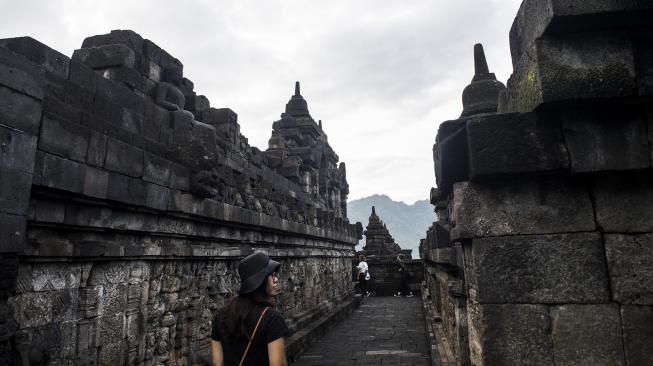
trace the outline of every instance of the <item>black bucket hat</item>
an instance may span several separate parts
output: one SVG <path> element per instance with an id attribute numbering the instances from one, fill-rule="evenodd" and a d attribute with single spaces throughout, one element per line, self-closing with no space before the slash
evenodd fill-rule
<path id="1" fill-rule="evenodd" d="M 238 272 L 241 280 L 239 294 L 247 294 L 252 292 L 258 288 L 270 274 L 277 271 L 281 264 L 269 258 L 269 256 L 262 252 L 256 252 L 241 260 L 238 265 Z"/>

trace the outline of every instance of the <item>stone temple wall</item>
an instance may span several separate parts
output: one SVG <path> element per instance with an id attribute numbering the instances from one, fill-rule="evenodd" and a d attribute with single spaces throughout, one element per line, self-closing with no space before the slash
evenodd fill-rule
<path id="1" fill-rule="evenodd" d="M 323 129 L 310 116 L 298 88 L 275 127 L 269 147 L 265 152 L 250 146 L 240 133 L 236 115 L 232 110 L 211 108 L 208 99 L 193 92 L 193 82 L 181 77 L 182 63 L 151 42 L 130 31 L 113 31 L 109 34 L 87 38 L 71 59 L 28 37 L 0 40 L 0 254 L 0 364 L 103 365 L 202 364 L 209 356 L 210 318 L 238 288 L 237 262 L 254 250 L 263 250 L 282 263 L 283 294 L 277 299 L 292 331 L 299 331 L 350 301 L 353 288 L 350 278 L 352 254 L 361 232 L 348 222 L 345 209 L 348 190 L 344 165 L 330 147 Z"/>
<path id="2" fill-rule="evenodd" d="M 653 78 L 653 2 L 633 1 L 524 0 L 509 33 L 514 70 L 505 88 L 489 71 L 480 44 L 475 49 L 476 75 L 463 94 L 464 112 L 459 119 L 442 123 L 433 148 L 437 188 L 432 190 L 431 199 L 439 218 L 430 229 L 420 248 L 427 267 L 427 289 L 443 322 L 443 327 L 461 365 L 650 365 L 653 358 L 653 137 Z"/>

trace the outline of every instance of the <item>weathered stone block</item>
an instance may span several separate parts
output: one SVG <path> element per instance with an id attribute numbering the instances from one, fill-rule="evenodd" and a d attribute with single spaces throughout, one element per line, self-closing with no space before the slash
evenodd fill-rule
<path id="1" fill-rule="evenodd" d="M 51 153 L 76 161 L 85 162 L 88 149 L 88 144 L 90 133 L 87 129 L 78 125 L 71 123 L 46 113 L 44 116 L 40 133 L 39 144 L 39 149 Z"/>
<path id="2" fill-rule="evenodd" d="M 78 109 L 53 96 L 48 94 L 44 97 L 43 102 L 43 112 L 57 117 L 76 124 L 80 124 L 82 119 L 81 118 L 81 111 Z"/>
<path id="3" fill-rule="evenodd" d="M 609 366 L 625 365 L 621 333 L 619 310 L 616 304 L 600 304 L 595 305 L 568 305 L 556 306 L 551 308 L 552 333 L 556 365 L 578 365 L 597 366 L 602 365 Z"/>
<path id="4" fill-rule="evenodd" d="M 120 126 L 122 125 L 123 111 L 122 107 L 116 103 L 103 99 L 104 98 L 95 97 L 93 104 L 92 112 L 95 116 L 104 120 L 110 123 Z"/>
<path id="5" fill-rule="evenodd" d="M 621 321 L 623 332 L 623 339 L 627 365 L 632 365 L 653 366 L 653 337 L 653 307 L 621 305 Z"/>
<path id="6" fill-rule="evenodd" d="M 38 41 L 30 37 L 18 37 L 16 38 L 0 39 L 0 46 L 7 48 L 14 52 L 23 56 L 38 65 L 44 68 L 47 72 L 56 74 L 64 79 L 68 77 L 69 61 L 68 57 L 52 49 Z"/>
<path id="7" fill-rule="evenodd" d="M 87 159 L 87 163 L 94 166 L 100 167 L 104 167 L 106 156 L 108 137 L 104 134 L 92 131 L 90 135 L 88 147 Z"/>
<path id="8" fill-rule="evenodd" d="M 110 174 L 108 187 L 107 198 L 113 200 L 136 205 L 144 205 L 147 200 L 146 182 L 139 179 L 132 178 L 118 174 Z"/>
<path id="9" fill-rule="evenodd" d="M 633 32 L 631 37 L 633 44 L 635 59 L 637 79 L 638 89 L 640 95 L 653 95 L 653 50 L 651 46 L 653 43 L 653 32 Z"/>
<path id="10" fill-rule="evenodd" d="M 155 184 L 146 184 L 146 201 L 145 205 L 149 207 L 161 210 L 166 210 L 170 196 L 170 191 L 168 188 Z"/>
<path id="11" fill-rule="evenodd" d="M 455 184 L 453 196 L 453 218 L 456 224 L 452 229 L 453 239 L 526 234 L 541 234 L 586 231 L 593 231 L 595 227 L 592 204 L 588 193 L 581 184 L 569 179 L 558 177 L 543 177 L 535 179 L 512 180 L 508 183 L 497 183 L 493 185 L 484 185 L 466 182 Z"/>
<path id="12" fill-rule="evenodd" d="M 132 49 L 123 44 L 109 44 L 105 45 L 99 45 L 95 47 L 78 49 L 74 51 L 72 59 L 80 62 L 93 69 L 102 69 L 112 67 L 124 66 L 133 68 L 135 64 L 135 54 Z"/>
<path id="13" fill-rule="evenodd" d="M 472 257 L 465 269 L 465 278 L 475 278 L 470 281 L 476 287 L 469 293 L 474 300 L 483 303 L 600 303 L 609 302 L 608 277 L 605 268 L 603 245 L 599 233 L 511 236 L 476 239 L 472 240 Z"/>
<path id="14" fill-rule="evenodd" d="M 492 304 L 482 305 L 468 300 L 470 356 L 473 365 L 500 365 L 504 366 L 519 365 L 554 365 L 553 352 L 553 346 L 551 337 L 549 312 L 547 306 L 539 305 L 516 304 L 504 305 Z"/>
<path id="15" fill-rule="evenodd" d="M 163 186 L 169 185 L 171 170 L 170 166 L 171 162 L 146 152 L 144 155 L 144 161 L 143 180 L 154 183 Z"/>
<path id="16" fill-rule="evenodd" d="M 38 83 L 31 75 L 17 68 L 10 67 L 6 65 L 0 64 L 0 85 L 3 85 L 19 93 L 27 95 L 39 100 L 42 100 L 44 95 L 43 86 Z"/>
<path id="17" fill-rule="evenodd" d="M 27 132 L 33 135 L 38 135 L 41 116 L 41 102 L 31 97 L 17 92 L 11 89 L 0 86 L 0 100 L 4 101 L 0 105 L 0 119 L 5 124 L 18 130 Z"/>
<path id="18" fill-rule="evenodd" d="M 110 139 L 107 145 L 107 151 L 105 167 L 106 169 L 114 171 L 135 177 L 139 177 L 142 176 L 143 170 L 143 152 L 142 150 L 116 140 Z"/>
<path id="19" fill-rule="evenodd" d="M 467 138 L 465 124 L 465 120 L 455 120 L 453 121 L 447 121 L 441 124 L 436 139 L 436 143 L 433 147 L 433 155 L 436 183 L 440 189 L 449 192 L 452 183 L 468 180 L 469 175 Z"/>
<path id="20" fill-rule="evenodd" d="M 636 96 L 635 69 L 632 48 L 628 37 L 623 34 L 592 34 L 567 35 L 563 38 L 545 37 L 537 39 L 528 48 L 526 53 L 521 58 L 508 82 L 505 104 L 500 107 L 500 112 L 529 112 L 542 104 L 583 99 L 595 99 Z"/>
<path id="21" fill-rule="evenodd" d="M 543 119 L 535 113 L 520 114 L 512 113 L 473 117 L 467 121 L 467 140 L 469 152 L 469 168 L 470 179 L 474 180 L 486 176 L 501 174 L 514 174 L 534 172 L 540 172 L 566 169 L 569 164 L 566 150 L 557 124 Z"/>
<path id="22" fill-rule="evenodd" d="M 645 111 L 632 105 L 615 105 L 617 106 L 566 109 L 562 111 L 563 130 L 570 156 L 572 171 L 581 172 L 588 172 L 645 169 L 650 166 L 650 151 L 647 136 L 647 123 Z"/>
<path id="23" fill-rule="evenodd" d="M 143 38 L 135 32 L 130 30 L 113 30 L 107 34 L 88 37 L 83 41 L 82 48 L 99 47 L 99 46 L 115 44 L 123 44 L 132 49 L 140 52 L 143 48 Z"/>
<path id="24" fill-rule="evenodd" d="M 0 126 L 0 171 L 8 169 L 15 169 L 29 174 L 33 173 L 37 139 L 35 137 L 25 133 Z"/>
<path id="25" fill-rule="evenodd" d="M 103 199 L 107 197 L 109 174 L 108 172 L 94 168 L 90 166 L 87 166 L 86 169 L 84 187 L 83 193 L 88 196 L 99 198 Z"/>
<path id="26" fill-rule="evenodd" d="M 37 155 L 37 159 L 42 157 L 43 161 L 43 168 L 41 176 L 41 185 L 73 192 L 80 193 L 83 191 L 85 176 L 85 166 L 81 164 L 46 153 L 42 155 Z"/>
<path id="27" fill-rule="evenodd" d="M 76 84 L 94 93 L 97 89 L 97 83 L 100 76 L 95 71 L 91 69 L 86 65 L 73 59 L 70 63 L 70 72 L 68 80 L 72 83 Z"/>
<path id="28" fill-rule="evenodd" d="M 576 0 L 527 0 L 522 3 L 510 30 L 510 43 L 513 65 L 516 65 L 530 43 L 544 35 L 551 34 L 578 33 L 582 31 L 594 31 L 608 29 L 612 27 L 620 28 L 629 27 L 636 28 L 650 24 L 652 4 L 646 1 L 632 0 L 611 1 L 605 0 L 590 1 Z"/>
<path id="29" fill-rule="evenodd" d="M 612 299 L 620 304 L 653 305 L 653 234 L 633 235 L 605 234 L 605 247 L 612 291 Z"/>
<path id="30" fill-rule="evenodd" d="M 73 107 L 85 112 L 89 112 L 93 110 L 95 96 L 93 92 L 88 90 L 83 87 L 69 81 L 66 83 L 65 92 L 65 102 Z"/>
<path id="31" fill-rule="evenodd" d="M 58 223 L 64 223 L 65 208 L 65 204 L 62 202 L 46 200 L 38 199 L 35 203 L 35 221 Z"/>
<path id="32" fill-rule="evenodd" d="M 0 212 L 22 215 L 26 213 L 29 204 L 29 200 L 31 192 L 32 180 L 32 174 L 15 169 L 8 169 L 0 168 Z"/>
<path id="33" fill-rule="evenodd" d="M 23 216 L 7 215 L 9 214 L 0 213 L 0 253 L 15 252 L 20 252 L 25 248 L 26 226 L 26 221 Z"/>
<path id="34" fill-rule="evenodd" d="M 140 73 L 136 70 L 125 66 L 120 67 L 113 67 L 106 69 L 102 70 L 102 75 L 107 79 L 111 80 L 123 86 L 133 90 L 142 90 L 142 77 Z"/>
<path id="35" fill-rule="evenodd" d="M 173 189 L 177 189 L 186 191 L 189 189 L 190 179 L 190 171 L 189 169 L 178 164 L 172 163 L 170 167 L 170 180 L 169 187 Z"/>
<path id="36" fill-rule="evenodd" d="M 593 189 L 595 199 L 597 224 L 606 232 L 632 233 L 641 232 L 653 232 L 653 204 L 653 180 L 647 173 L 628 176 L 604 176 L 597 179 Z"/>

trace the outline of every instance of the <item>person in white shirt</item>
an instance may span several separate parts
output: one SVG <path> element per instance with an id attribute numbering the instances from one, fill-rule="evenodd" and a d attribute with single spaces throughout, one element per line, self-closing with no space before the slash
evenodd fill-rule
<path id="1" fill-rule="evenodd" d="M 364 297 L 365 296 L 369 296 L 369 292 L 367 282 L 370 278 L 368 265 L 366 261 L 366 257 L 364 255 L 360 255 L 359 258 L 360 261 L 357 267 L 358 269 L 358 276 L 359 286 Z"/>

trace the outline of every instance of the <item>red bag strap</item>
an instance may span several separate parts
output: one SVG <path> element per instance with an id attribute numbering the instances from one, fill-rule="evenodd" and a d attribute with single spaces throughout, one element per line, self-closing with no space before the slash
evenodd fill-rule
<path id="1" fill-rule="evenodd" d="M 260 316 L 259 317 L 251 337 L 239 364 L 239 366 L 242 366 L 250 348 L 252 342 L 256 334 L 258 328 L 266 312 L 268 311 L 269 307 L 265 307 Z"/>

